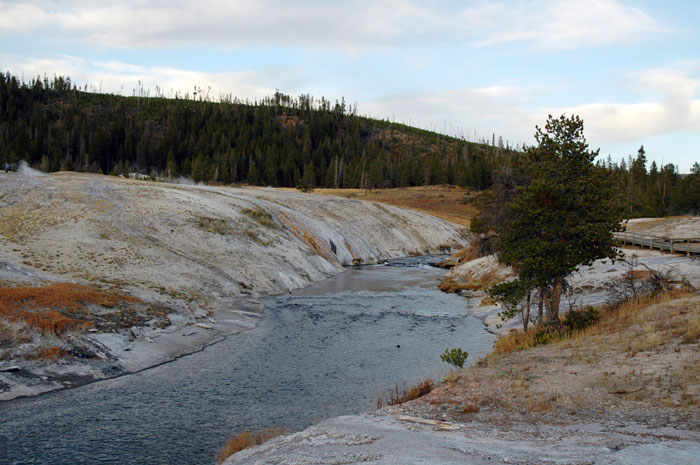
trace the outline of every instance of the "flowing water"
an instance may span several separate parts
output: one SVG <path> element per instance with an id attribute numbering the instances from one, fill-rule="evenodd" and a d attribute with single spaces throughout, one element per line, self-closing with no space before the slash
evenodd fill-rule
<path id="1" fill-rule="evenodd" d="M 429 377 L 439 381 L 450 368 L 439 357 L 446 347 L 460 347 L 470 352 L 470 362 L 489 351 L 494 339 L 466 309 L 466 299 L 440 292 L 436 286 L 445 271 L 425 265 L 426 257 L 391 261 L 388 265 L 356 268 L 314 286 L 286 295 L 265 298 L 265 315 L 256 328 L 230 337 L 199 352 L 139 373 L 37 397 L 0 403 L 0 464 L 78 464 L 82 463 L 213 464 L 219 448 L 232 433 L 278 425 L 297 431 L 330 416 L 356 413 L 374 408 L 378 395 L 398 383 L 414 383 Z"/>

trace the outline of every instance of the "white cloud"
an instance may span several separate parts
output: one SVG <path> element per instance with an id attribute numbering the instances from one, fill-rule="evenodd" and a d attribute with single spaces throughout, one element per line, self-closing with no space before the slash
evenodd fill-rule
<path id="1" fill-rule="evenodd" d="M 646 33 L 661 29 L 655 20 L 640 9 L 622 4 L 613 0 L 572 0 L 568 1 L 549 0 L 536 2 L 516 2 L 510 5 L 502 4 L 495 8 L 486 16 L 490 21 L 482 39 L 476 41 L 479 46 L 521 41 L 531 41 L 543 48 L 559 50 L 630 41 Z M 478 10 L 475 15 L 480 16 Z"/>
<path id="2" fill-rule="evenodd" d="M 255 44 L 296 45 L 319 47 L 338 47 L 349 50 L 412 44 L 437 44 L 447 41 L 485 45 L 529 41 L 548 49 L 565 49 L 632 40 L 643 33 L 658 29 L 654 20 L 640 9 L 612 0 L 575 0 L 564 2 L 553 0 L 479 2 L 466 7 L 460 2 L 420 2 L 416 0 L 351 0 L 344 2 L 259 0 L 254 2 L 215 0 L 193 2 L 184 0 L 162 1 L 133 0 L 111 3 L 51 0 L 29 0 L 21 4 L 1 0 L 0 34 L 17 33 L 53 33 L 105 47 L 169 47 L 195 43 L 226 47 L 241 47 Z"/>
<path id="3" fill-rule="evenodd" d="M 658 135 L 680 133 L 692 133 L 700 135 L 700 61 L 685 61 L 663 68 L 656 68 L 629 74 L 630 85 L 644 96 L 641 101 L 630 103 L 589 103 L 575 106 L 546 109 L 552 114 L 565 113 L 580 115 L 586 123 L 586 133 L 590 135 L 591 140 L 597 140 L 601 143 L 618 143 Z"/>
<path id="4" fill-rule="evenodd" d="M 359 103 L 360 113 L 366 114 L 435 131 L 447 133 L 470 140 L 491 139 L 492 134 L 501 135 L 513 145 L 531 139 L 537 121 L 527 109 L 540 90 L 533 88 L 524 88 L 501 86 L 486 87 L 431 93 L 402 94 Z"/>
<path id="5" fill-rule="evenodd" d="M 190 70 L 158 66 L 141 66 L 114 61 L 106 62 L 91 62 L 77 57 L 65 56 L 49 59 L 38 59 L 22 58 L 0 53 L 0 60 L 9 72 L 26 80 L 46 74 L 50 76 L 59 75 L 70 77 L 73 83 L 82 87 L 88 83 L 88 90 L 100 91 L 128 95 L 138 92 L 140 80 L 144 92 L 153 97 L 156 93 L 156 85 L 165 97 L 174 97 L 177 91 L 181 97 L 187 91 L 191 96 L 195 86 L 208 93 L 212 100 L 217 100 L 220 96 L 231 94 L 235 98 L 253 100 L 272 95 L 275 90 L 271 83 L 274 77 L 250 70 L 234 72 L 207 73 Z"/>
<path id="6" fill-rule="evenodd" d="M 629 77 L 640 92 L 656 96 L 661 96 L 666 99 L 675 100 L 689 100 L 700 93 L 700 61 L 683 61 L 671 66 L 630 73 Z"/>
<path id="7" fill-rule="evenodd" d="M 532 143 L 535 125 L 542 126 L 548 115 L 577 114 L 583 118 L 587 137 L 593 148 L 609 146 L 657 136 L 666 136 L 674 134 L 694 134 L 700 137 L 700 61 L 686 61 L 663 68 L 657 68 L 629 74 L 627 84 L 640 92 L 640 98 L 631 102 L 606 102 L 594 101 L 578 104 L 547 106 L 539 104 L 538 100 L 548 93 L 548 88 L 495 86 L 442 92 L 402 94 L 360 103 L 360 112 L 441 132 L 445 130 L 454 135 L 464 134 L 470 140 L 482 138 L 489 139 L 492 133 L 500 134 L 514 142 Z"/>

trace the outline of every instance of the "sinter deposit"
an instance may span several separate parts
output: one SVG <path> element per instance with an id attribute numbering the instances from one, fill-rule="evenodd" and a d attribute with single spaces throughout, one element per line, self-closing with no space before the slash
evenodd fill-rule
<path id="1" fill-rule="evenodd" d="M 137 302 L 112 306 L 89 305 L 84 309 L 92 313 L 93 327 L 49 339 L 26 333 L 23 341 L 8 341 L 0 351 L 0 400 L 35 393 L 144 368 L 194 350 L 218 338 L 255 325 L 261 307 L 254 298 L 302 287 L 343 271 L 345 265 L 377 263 L 395 257 L 441 251 L 465 245 L 464 233 L 460 227 L 418 212 L 353 199 L 331 198 L 269 188 L 229 188 L 160 183 L 72 173 L 36 176 L 25 173 L 1 173 L 0 178 L 0 282 L 6 286 L 39 286 L 64 281 L 113 291 Z M 47 344 L 55 345 L 70 363 L 50 363 L 40 360 L 27 363 L 28 354 L 47 354 Z M 15 322 L 3 322 L 13 331 L 19 331 Z"/>

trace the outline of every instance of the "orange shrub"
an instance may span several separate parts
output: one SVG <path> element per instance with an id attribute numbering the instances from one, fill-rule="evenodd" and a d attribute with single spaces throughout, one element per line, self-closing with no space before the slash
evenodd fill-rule
<path id="1" fill-rule="evenodd" d="M 140 302 L 132 297 L 118 294 L 74 283 L 52 283 L 45 286 L 0 287 L 0 316 L 16 322 L 21 321 L 27 325 L 36 328 L 41 334 L 54 334 L 59 335 L 72 330 L 82 329 L 92 326 L 87 312 L 84 307 L 91 304 L 107 307 L 112 307 L 121 301 L 128 302 Z"/>
<path id="2" fill-rule="evenodd" d="M 47 360 L 54 360 L 65 355 L 65 351 L 63 351 L 60 347 L 54 346 L 50 346 L 43 349 L 39 354 L 39 358 Z"/>
<path id="3" fill-rule="evenodd" d="M 405 384 L 401 387 L 397 384 L 395 384 L 394 388 L 388 391 L 388 400 L 385 404 L 391 406 L 396 405 L 416 399 L 429 393 L 434 389 L 435 385 L 429 378 L 424 381 L 418 383 L 413 386 L 409 387 Z M 377 407 L 382 408 L 385 402 L 384 397 L 381 393 L 377 401 Z"/>
<path id="4" fill-rule="evenodd" d="M 283 428 L 267 428 L 259 433 L 252 433 L 248 431 L 244 431 L 237 435 L 232 436 L 222 448 L 218 455 L 217 461 L 219 464 L 225 461 L 228 457 L 237 452 L 263 443 L 269 440 L 281 435 L 285 432 Z"/>

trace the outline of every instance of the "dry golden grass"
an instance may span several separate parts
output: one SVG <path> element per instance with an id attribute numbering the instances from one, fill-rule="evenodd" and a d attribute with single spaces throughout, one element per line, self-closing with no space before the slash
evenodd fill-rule
<path id="1" fill-rule="evenodd" d="M 646 233 L 651 229 L 657 228 L 664 225 L 668 223 L 672 223 L 676 220 L 682 219 L 688 217 L 680 216 L 673 216 L 667 217 L 649 219 L 645 219 L 642 221 L 636 221 L 625 224 L 627 232 Z"/>
<path id="2" fill-rule="evenodd" d="M 644 269 L 642 270 L 631 270 L 626 273 L 631 277 L 631 278 L 639 280 L 648 278 L 652 275 L 651 271 Z"/>
<path id="3" fill-rule="evenodd" d="M 682 322 L 677 328 L 677 332 L 681 334 L 680 335 L 683 343 L 692 343 L 700 341 L 700 311 L 696 311 L 685 318 L 686 322 L 684 326 Z M 696 310 L 698 306 L 696 303 Z"/>
<path id="4" fill-rule="evenodd" d="M 496 355 L 530 348 L 538 345 L 538 335 L 542 334 L 544 330 L 540 327 L 534 326 L 525 331 L 526 332 L 514 330 L 498 338 L 495 342 L 493 352 L 489 355 Z"/>
<path id="5" fill-rule="evenodd" d="M 572 339 L 581 344 L 584 340 L 606 336 L 606 345 L 621 341 L 627 343 L 629 351 L 635 353 L 649 350 L 679 338 L 684 343 L 694 343 L 700 339 L 700 303 L 689 303 L 683 298 L 693 295 L 686 290 L 676 289 L 659 295 L 631 301 L 615 306 L 603 306 L 600 312 L 601 317 L 598 323 L 580 331 L 552 333 L 536 326 L 529 328 L 526 332 L 514 330 L 500 337 L 495 343 L 491 356 L 526 349 L 564 339 Z"/>
<path id="6" fill-rule="evenodd" d="M 242 450 L 262 444 L 269 440 L 284 434 L 285 430 L 282 428 L 267 428 L 259 433 L 252 433 L 248 431 L 244 431 L 237 435 L 232 436 L 221 449 L 217 458 L 217 462 L 220 464 L 233 454 Z"/>
<path id="7" fill-rule="evenodd" d="M 443 292 L 448 293 L 453 293 L 465 290 L 472 289 L 469 283 L 459 281 L 455 281 L 453 277 L 447 277 L 441 281 L 439 285 L 439 289 Z"/>
<path id="8" fill-rule="evenodd" d="M 471 261 L 479 258 L 482 256 L 478 252 L 478 248 L 474 245 L 470 245 L 469 247 L 460 250 L 454 253 L 451 258 L 456 259 L 459 263 L 463 263 Z"/>
<path id="9" fill-rule="evenodd" d="M 382 394 L 378 397 L 377 404 L 377 408 L 381 408 L 385 405 L 393 406 L 394 405 L 398 405 L 421 397 L 431 392 L 436 385 L 429 378 L 410 387 L 405 384 L 402 386 L 395 384 L 394 388 L 388 391 L 388 399 Z"/>
<path id="10" fill-rule="evenodd" d="M 637 328 L 645 324 L 653 324 L 643 329 L 646 334 L 650 331 L 654 332 L 658 329 L 663 331 L 663 325 L 672 324 L 676 329 L 674 337 L 682 335 L 685 329 L 676 327 L 685 325 L 688 329 L 688 315 L 698 315 L 697 304 L 691 309 L 683 308 L 683 298 L 691 295 L 686 289 L 675 289 L 658 295 L 626 302 L 618 306 L 608 307 L 601 309 L 601 321 L 596 325 L 586 329 L 584 334 L 588 336 L 599 334 L 617 334 L 631 328 Z M 649 309 L 656 304 L 668 304 L 658 307 L 654 307 L 653 311 Z M 659 308 L 665 308 L 668 312 L 658 312 Z M 672 318 L 676 316 L 681 316 L 681 318 Z"/>
<path id="11" fill-rule="evenodd" d="M 467 289 L 475 291 L 480 290 L 485 290 L 502 281 L 503 277 L 498 269 L 493 269 L 488 271 L 480 276 L 470 279 L 469 286 Z"/>
<path id="12" fill-rule="evenodd" d="M 474 201 L 478 195 L 460 187 L 459 186 L 426 186 L 384 189 L 375 189 L 367 191 L 363 189 L 314 189 L 313 193 L 319 195 L 329 195 L 383 203 L 424 212 L 451 222 L 468 227 L 471 220 L 478 212 Z"/>
<path id="13" fill-rule="evenodd" d="M 455 278 L 448 276 L 440 282 L 439 286 L 440 290 L 447 293 L 458 292 L 462 290 L 479 291 L 483 291 L 500 282 L 503 281 L 504 277 L 498 269 L 492 269 L 479 276 L 469 276 L 457 278 L 461 280 L 455 280 Z M 462 281 L 462 279 L 466 279 L 468 281 Z"/>
<path id="14" fill-rule="evenodd" d="M 58 346 L 48 346 L 44 347 L 41 347 L 37 349 L 36 353 L 31 356 L 26 357 L 31 359 L 33 358 L 42 360 L 52 361 L 65 356 L 66 352 Z"/>
<path id="15" fill-rule="evenodd" d="M 460 411 L 461 414 L 477 413 L 481 410 L 480 409 L 479 407 L 473 404 L 467 404 L 467 405 L 463 407 Z"/>
<path id="16" fill-rule="evenodd" d="M 638 421 L 668 419 L 681 427 L 696 428 L 697 408 L 700 403 L 700 358 L 697 353 L 700 331 L 700 296 L 693 292 L 676 290 L 665 294 L 600 310 L 600 321 L 582 330 L 550 334 L 536 327 L 526 332 L 513 332 L 500 338 L 491 354 L 471 367 L 455 372 L 420 402 L 416 412 L 437 417 L 452 415 L 461 421 L 474 420 L 499 423 L 520 417 L 533 421 L 590 421 L 597 418 L 607 418 L 623 422 L 629 418 Z M 479 412 L 463 411 L 469 404 L 481 407 Z M 409 404 L 402 409 L 409 409 L 415 404 Z"/>
<path id="17" fill-rule="evenodd" d="M 261 207 L 257 206 L 252 209 L 246 208 L 241 210 L 241 213 L 247 215 L 254 220 L 263 226 L 270 229 L 279 229 L 279 225 L 275 222 L 271 214 Z"/>

